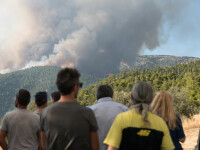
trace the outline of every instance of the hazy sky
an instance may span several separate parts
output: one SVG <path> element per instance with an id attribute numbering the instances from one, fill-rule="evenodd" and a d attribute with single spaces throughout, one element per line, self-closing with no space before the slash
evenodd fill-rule
<path id="1" fill-rule="evenodd" d="M 110 72 L 114 72 L 118 69 L 119 65 L 122 60 L 130 64 L 134 64 L 137 56 L 142 54 L 149 55 L 165 55 L 188 56 L 200 57 L 200 46 L 199 42 L 200 36 L 200 0 L 133 0 L 76 0 L 58 0 L 54 1 L 50 0 L 41 1 L 25 0 L 0 0 L 0 72 L 7 72 L 38 65 L 54 65 L 63 67 L 70 66 L 77 66 L 82 72 L 91 73 L 101 72 L 102 74 Z"/>
<path id="2" fill-rule="evenodd" d="M 146 49 L 143 54 L 150 55 L 170 55 L 183 56 L 187 56 L 200 57 L 200 6 L 200 1 L 198 0 L 191 0 L 185 8 L 181 10 L 181 14 L 178 17 L 176 23 L 172 26 L 168 26 L 166 25 L 164 29 L 164 34 L 166 37 L 165 42 L 162 43 L 160 47 L 158 47 L 152 51 L 150 51 Z"/>

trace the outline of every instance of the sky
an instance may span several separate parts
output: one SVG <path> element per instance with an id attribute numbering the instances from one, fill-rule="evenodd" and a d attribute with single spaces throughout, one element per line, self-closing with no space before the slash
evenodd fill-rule
<path id="1" fill-rule="evenodd" d="M 182 11 L 181 9 L 181 14 L 175 19 L 179 20 L 172 26 L 168 26 L 167 23 L 165 24 L 164 33 L 166 39 L 164 41 L 161 45 L 153 50 L 145 49 L 143 53 L 141 54 L 150 55 L 166 55 L 185 56 L 200 57 L 200 43 L 199 45 L 200 37 L 200 1 L 190 1 L 190 2 Z"/>
<path id="2" fill-rule="evenodd" d="M 169 0 L 165 1 L 161 0 L 117 0 L 72 0 L 59 0 L 55 1 L 47 0 L 42 1 L 22 0 L 0 0 L 0 73 L 5 73 L 35 66 L 39 66 L 50 65 L 64 67 L 70 67 L 74 66 L 84 73 L 95 73 L 100 72 L 103 74 L 108 73 L 113 73 L 117 72 L 120 62 L 124 61 L 131 65 L 134 64 L 138 55 L 168 55 L 200 57 L 200 46 L 199 42 L 200 36 L 200 0 Z"/>

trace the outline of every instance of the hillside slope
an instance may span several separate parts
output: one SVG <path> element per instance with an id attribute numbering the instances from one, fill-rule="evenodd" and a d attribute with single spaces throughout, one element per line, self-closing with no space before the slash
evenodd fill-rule
<path id="1" fill-rule="evenodd" d="M 114 89 L 115 100 L 129 106 L 131 105 L 130 99 L 129 95 L 133 85 L 139 81 L 145 81 L 150 83 L 154 89 L 154 93 L 161 90 L 169 91 L 176 98 L 175 102 L 176 108 L 179 113 L 188 117 L 197 111 L 196 107 L 193 105 L 199 106 L 200 92 L 200 60 L 186 64 L 179 64 L 175 66 L 165 67 L 157 67 L 153 69 L 130 69 L 132 70 L 122 72 L 116 75 L 113 75 L 102 80 L 96 83 L 89 86 L 81 91 L 78 97 L 78 101 L 83 105 L 91 105 L 96 102 L 95 93 L 97 87 L 101 84 L 110 84 Z"/>

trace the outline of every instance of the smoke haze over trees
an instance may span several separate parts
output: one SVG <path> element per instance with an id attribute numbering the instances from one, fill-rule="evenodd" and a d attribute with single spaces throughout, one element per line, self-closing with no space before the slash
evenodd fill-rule
<path id="1" fill-rule="evenodd" d="M 93 74 L 99 72 L 103 74 L 108 73 L 116 73 L 122 60 L 130 64 L 134 64 L 136 58 L 141 52 L 145 48 L 153 50 L 161 44 L 162 30 L 164 25 L 168 24 L 172 25 L 176 23 L 177 17 L 181 11 L 187 4 L 186 0 L 179 0 L 175 2 L 171 1 L 165 2 L 158 0 L 117 0 L 103 0 L 99 1 L 95 0 L 61 0 L 51 1 L 49 0 L 43 1 L 21 0 L 15 1 L 11 0 L 1 2 L 0 8 L 0 19 L 1 23 L 0 28 L 1 33 L 0 38 L 0 68 L 1 72 L 7 72 L 32 66 L 45 65 L 51 65 L 63 67 L 68 66 L 77 66 L 81 72 Z"/>

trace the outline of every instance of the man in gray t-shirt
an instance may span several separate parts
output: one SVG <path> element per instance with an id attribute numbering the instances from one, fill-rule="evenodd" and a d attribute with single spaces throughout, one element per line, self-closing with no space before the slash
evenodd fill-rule
<path id="1" fill-rule="evenodd" d="M 75 99 L 79 90 L 82 85 L 79 81 L 80 73 L 76 69 L 70 68 L 65 68 L 58 73 L 56 83 L 61 96 L 59 101 L 46 108 L 42 111 L 41 118 L 41 131 L 44 131 L 40 134 L 43 135 L 45 132 L 47 144 L 47 150 L 99 150 L 98 144 L 98 140 L 97 129 L 98 129 L 96 121 L 94 114 L 92 110 L 83 106 L 82 106 L 75 102 Z"/>
<path id="2" fill-rule="evenodd" d="M 90 108 L 94 111 L 97 121 L 99 129 L 98 132 L 100 148 L 100 150 L 107 150 L 108 145 L 103 144 L 103 142 L 114 120 L 117 115 L 122 112 L 129 110 L 125 105 L 115 102 L 112 100 L 113 94 L 113 90 L 111 86 L 107 85 L 100 85 L 97 89 L 96 93 L 97 101 L 98 99 L 97 104 L 90 106 Z"/>
<path id="3" fill-rule="evenodd" d="M 30 94 L 27 90 L 21 89 L 16 96 L 16 100 L 15 102 L 17 109 L 10 112 L 6 113 L 3 119 L 0 132 L 0 143 L 1 147 L 5 150 L 38 150 L 38 146 L 39 146 L 38 142 L 39 126 L 39 116 L 33 113 L 26 109 L 30 101 Z M 8 134 L 8 145 L 5 139 Z"/>

